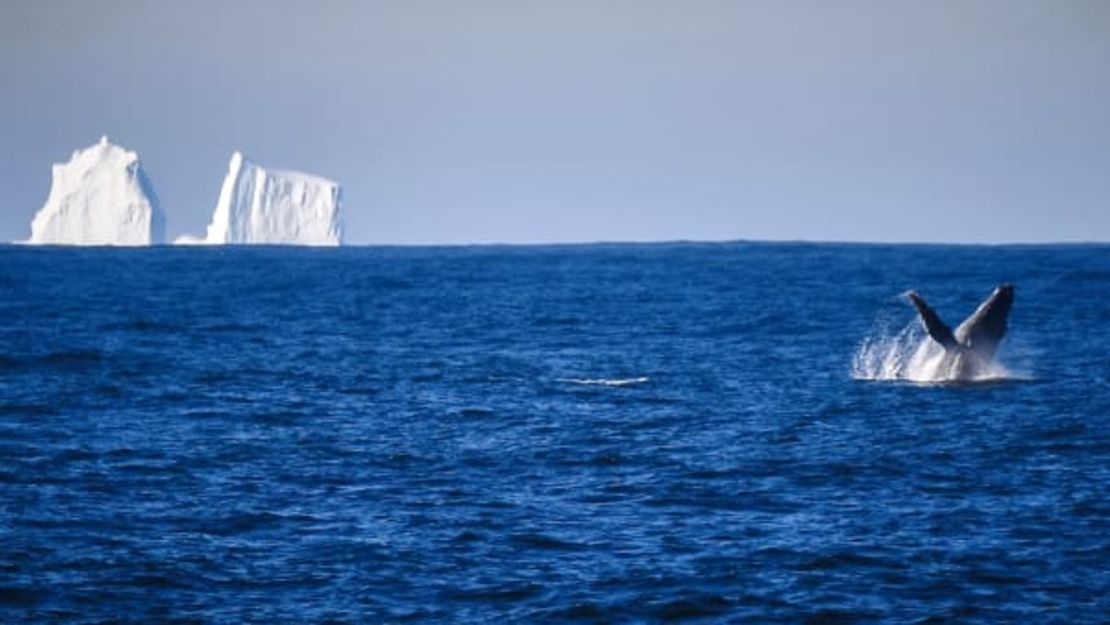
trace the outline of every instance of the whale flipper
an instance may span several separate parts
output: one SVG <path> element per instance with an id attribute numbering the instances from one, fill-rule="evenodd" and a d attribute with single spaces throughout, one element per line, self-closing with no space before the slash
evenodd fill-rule
<path id="1" fill-rule="evenodd" d="M 953 332 L 915 291 L 909 291 L 908 296 L 920 315 L 930 336 L 949 351 L 970 352 L 984 361 L 990 361 L 1007 330 L 1007 318 L 1013 303 L 1014 287 L 1009 284 L 1002 284 Z"/>
<path id="2" fill-rule="evenodd" d="M 945 324 L 936 313 L 920 296 L 916 291 L 909 291 L 908 296 L 920 315 L 930 336 L 947 349 L 956 348 L 959 344 L 950 327 Z"/>
<path id="3" fill-rule="evenodd" d="M 989 298 L 978 307 L 976 311 L 955 330 L 955 340 L 987 361 L 993 356 L 1007 329 L 1007 318 L 1013 303 L 1014 287 L 1010 284 L 1003 284 L 996 288 Z"/>

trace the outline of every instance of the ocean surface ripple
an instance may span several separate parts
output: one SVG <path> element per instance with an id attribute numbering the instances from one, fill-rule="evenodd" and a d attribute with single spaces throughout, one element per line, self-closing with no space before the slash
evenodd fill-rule
<path id="1" fill-rule="evenodd" d="M 967 247 L 734 243 L 526 247 L 374 248 L 0 249 L 0 623 L 195 622 L 423 622 L 1096 623 L 1110 615 L 1110 255 L 1107 246 Z M 916 287 L 954 324 L 1003 280 L 1017 283 L 1017 299 L 999 361 L 1016 374 L 983 384 L 925 385 L 858 375 L 858 353 L 877 337 L 898 335 L 915 317 L 899 294 Z"/>

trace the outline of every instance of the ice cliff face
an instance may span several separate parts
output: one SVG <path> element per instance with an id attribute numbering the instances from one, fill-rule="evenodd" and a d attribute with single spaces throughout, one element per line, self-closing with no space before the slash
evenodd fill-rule
<path id="1" fill-rule="evenodd" d="M 298 172 L 268 170 L 250 161 L 237 151 L 232 157 L 206 237 L 202 240 L 187 236 L 178 239 L 177 243 L 245 244 L 341 245 L 342 240 L 342 223 L 340 214 L 341 190 L 338 184 L 324 178 Z"/>
<path id="2" fill-rule="evenodd" d="M 86 149 L 75 151 L 68 163 L 53 165 L 51 189 L 47 201 L 34 217 L 31 226 L 31 236 L 27 243 L 70 245 L 146 245 L 162 243 L 164 239 L 165 217 L 151 182 L 142 168 L 137 154 L 109 142 L 107 137 L 102 137 L 99 143 Z"/>

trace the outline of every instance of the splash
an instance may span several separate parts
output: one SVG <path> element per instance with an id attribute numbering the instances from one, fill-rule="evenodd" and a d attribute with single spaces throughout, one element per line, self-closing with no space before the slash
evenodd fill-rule
<path id="1" fill-rule="evenodd" d="M 891 334 L 886 328 L 863 340 L 853 358 L 851 372 L 853 378 L 861 380 L 905 381 L 925 384 L 958 382 L 965 383 L 993 382 L 1025 378 L 1012 372 L 996 360 L 985 362 L 971 359 L 972 355 L 953 355 L 927 336 L 916 321 L 911 321 L 897 333 Z"/>

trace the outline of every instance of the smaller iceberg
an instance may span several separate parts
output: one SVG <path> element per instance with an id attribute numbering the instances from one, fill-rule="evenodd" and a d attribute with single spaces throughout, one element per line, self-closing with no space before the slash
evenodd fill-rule
<path id="1" fill-rule="evenodd" d="M 175 240 L 176 244 L 270 244 L 336 246 L 342 243 L 343 230 L 340 212 L 341 188 L 336 182 L 314 175 L 293 171 L 281 171 L 267 169 L 249 160 L 238 151 L 230 158 L 228 174 L 225 179 L 205 237 L 183 236 Z"/>
<path id="2" fill-rule="evenodd" d="M 137 154 L 111 143 L 105 135 L 97 144 L 83 150 L 76 150 L 68 162 L 53 164 L 51 188 L 46 202 L 33 218 L 28 244 L 65 245 L 108 245 L 137 246 L 164 243 L 165 216 L 151 182 L 141 165 Z"/>

